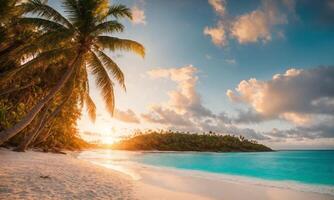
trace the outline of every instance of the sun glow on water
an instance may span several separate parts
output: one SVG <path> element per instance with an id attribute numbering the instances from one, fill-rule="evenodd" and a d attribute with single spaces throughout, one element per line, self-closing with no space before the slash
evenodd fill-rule
<path id="1" fill-rule="evenodd" d="M 130 162 L 129 163 L 130 157 L 138 155 L 137 153 L 133 153 L 118 151 L 108 149 L 104 149 L 102 150 L 85 151 L 81 153 L 80 152 L 79 158 L 107 168 L 122 172 L 123 173 L 131 177 L 131 178 L 135 180 L 139 180 L 141 177 L 136 171 L 131 168 L 129 164 L 133 165 L 134 164 Z"/>

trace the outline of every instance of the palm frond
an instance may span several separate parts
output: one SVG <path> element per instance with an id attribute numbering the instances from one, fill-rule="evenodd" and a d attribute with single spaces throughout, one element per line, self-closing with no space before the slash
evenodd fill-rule
<path id="1" fill-rule="evenodd" d="M 92 0 L 80 0 L 82 1 L 77 1 L 77 7 L 73 14 L 75 22 L 74 24 L 77 28 L 83 35 L 88 34 L 90 33 L 92 29 L 99 20 L 98 14 L 95 9 L 97 9 L 99 5 L 98 0 L 90 1 Z"/>
<path id="2" fill-rule="evenodd" d="M 117 32 L 123 32 L 124 28 L 124 26 L 118 22 L 113 20 L 114 21 L 107 21 L 99 24 L 93 28 L 92 32 L 97 35 L 102 34 L 112 33 Z"/>
<path id="3" fill-rule="evenodd" d="M 97 50 L 97 54 L 100 59 L 103 63 L 105 67 L 106 68 L 110 71 L 113 76 L 114 79 L 116 79 L 123 89 L 126 90 L 124 75 L 122 71 L 116 63 L 107 55 L 102 51 Z"/>
<path id="4" fill-rule="evenodd" d="M 42 28 L 48 30 L 68 30 L 66 29 L 68 28 L 63 25 L 53 21 L 41 18 L 23 17 L 25 18 L 20 18 L 17 22 L 18 25 L 26 26 L 24 25 L 32 26 L 38 28 Z"/>
<path id="5" fill-rule="evenodd" d="M 57 11 L 51 7 L 45 4 L 40 0 L 30 0 L 26 3 L 21 4 L 25 7 L 26 14 L 27 13 L 33 14 L 37 14 L 37 15 L 61 24 L 67 27 L 68 28 L 73 28 L 71 23 L 63 16 Z"/>
<path id="6" fill-rule="evenodd" d="M 105 102 L 107 109 L 111 115 L 113 115 L 115 104 L 114 92 L 113 88 L 113 84 L 107 72 L 103 66 L 103 65 L 95 53 L 91 52 L 90 52 L 88 57 L 87 58 L 88 64 L 92 74 L 94 75 L 97 86 L 101 89 L 101 94 Z"/>
<path id="7" fill-rule="evenodd" d="M 118 5 L 114 5 L 110 6 L 108 14 L 108 16 L 112 16 L 116 18 L 117 19 L 122 17 L 126 17 L 130 19 L 132 19 L 132 14 L 130 9 L 123 5 L 119 4 Z"/>
<path id="8" fill-rule="evenodd" d="M 85 98 L 85 103 L 89 117 L 91 121 L 95 122 L 96 118 L 96 106 L 92 99 L 91 99 L 90 95 L 86 93 Z"/>
<path id="9" fill-rule="evenodd" d="M 85 66 L 84 66 L 80 68 L 77 82 L 78 82 L 79 97 L 78 97 L 80 107 L 82 110 L 83 104 L 84 106 L 85 98 L 86 94 L 89 94 L 89 85 L 88 74 Z"/>
<path id="10" fill-rule="evenodd" d="M 36 39 L 22 46 L 14 52 L 13 51 L 13 56 L 15 55 L 20 57 L 24 56 L 28 58 L 42 52 L 48 51 L 53 49 L 74 47 L 75 45 L 72 44 L 72 40 L 74 37 L 73 31 L 71 30 L 59 30 L 55 31 L 49 31 L 36 38 Z"/>
<path id="11" fill-rule="evenodd" d="M 1 23 L 6 23 L 18 17 L 24 12 L 20 5 L 18 5 L 19 1 L 17 0 L 0 0 L 0 15 Z"/>
<path id="12" fill-rule="evenodd" d="M 44 52 L 40 54 L 36 57 L 17 67 L 5 72 L 1 74 L 0 75 L 0 83 L 2 83 L 6 81 L 19 72 L 23 70 L 28 68 L 30 69 L 43 66 L 47 67 L 50 65 L 58 63 L 63 60 L 67 58 L 67 59 L 73 57 L 73 48 L 62 48 L 58 49 L 55 49 L 50 51 Z"/>
<path id="13" fill-rule="evenodd" d="M 108 49 L 112 51 L 121 50 L 134 52 L 143 57 L 145 56 L 145 48 L 139 43 L 135 41 L 126 39 L 121 39 L 116 37 L 106 36 L 98 36 L 97 39 L 96 44 L 100 47 L 104 49 Z"/>
<path id="14" fill-rule="evenodd" d="M 77 24 L 78 20 L 80 20 L 79 8 L 77 0 L 64 0 L 62 1 L 65 9 L 65 14 L 66 12 L 67 16 L 72 23 L 73 24 Z"/>
<path id="15" fill-rule="evenodd" d="M 110 6 L 109 5 L 109 0 L 94 0 L 96 1 L 91 1 L 91 5 L 90 7 L 92 10 L 93 18 L 94 18 L 96 22 L 103 20 L 108 14 Z"/>

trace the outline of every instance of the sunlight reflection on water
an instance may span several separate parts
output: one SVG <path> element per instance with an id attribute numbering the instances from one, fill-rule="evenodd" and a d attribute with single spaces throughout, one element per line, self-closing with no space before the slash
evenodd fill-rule
<path id="1" fill-rule="evenodd" d="M 130 163 L 129 161 L 131 156 L 135 156 L 139 153 L 124 152 L 111 150 L 93 150 L 91 151 L 85 151 L 81 153 L 78 157 L 80 159 L 88 161 L 94 164 L 98 165 L 114 170 L 121 172 L 129 176 L 133 179 L 136 180 L 140 180 L 141 178 L 139 174 L 129 167 L 128 167 Z"/>

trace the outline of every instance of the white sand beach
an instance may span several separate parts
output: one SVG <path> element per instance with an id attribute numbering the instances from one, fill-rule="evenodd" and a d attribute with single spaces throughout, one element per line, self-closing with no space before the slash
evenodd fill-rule
<path id="1" fill-rule="evenodd" d="M 6 150 L 0 150 L 0 199 L 6 199 L 10 200 L 17 199 L 31 199 L 35 200 L 60 199 L 117 199 L 121 200 L 126 199 L 134 199 L 133 194 L 133 182 L 129 177 L 122 174 L 102 167 L 96 166 L 88 162 L 77 159 L 69 155 L 65 155 L 59 154 L 34 152 L 30 151 L 23 153 L 19 153 Z"/>
<path id="2" fill-rule="evenodd" d="M 193 200 L 224 199 L 243 200 L 247 199 L 266 200 L 277 200 L 281 199 L 298 200 L 333 200 L 334 196 L 318 193 L 297 191 L 289 189 L 285 189 L 255 185 L 227 180 L 220 180 L 196 176 L 192 176 L 191 173 L 176 173 L 171 170 L 142 166 L 135 166 L 130 170 L 134 170 L 140 175 L 140 179 L 134 179 L 130 176 L 117 171 L 93 164 L 87 161 L 78 159 L 70 155 L 65 155 L 48 153 L 44 153 L 29 151 L 25 153 L 19 153 L 6 150 L 0 150 L 0 199 L 123 199 L 156 200 L 178 200 L 189 199 Z"/>

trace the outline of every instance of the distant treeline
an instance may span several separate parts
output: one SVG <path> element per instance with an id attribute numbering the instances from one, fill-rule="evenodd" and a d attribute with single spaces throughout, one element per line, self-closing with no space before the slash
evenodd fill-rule
<path id="1" fill-rule="evenodd" d="M 131 137 L 124 139 L 117 143 L 112 145 L 112 149 L 125 150 L 148 150 L 171 151 L 197 151 L 220 152 L 241 152 L 264 151 L 273 151 L 268 147 L 258 143 L 252 140 L 248 140 L 241 136 L 237 137 L 232 135 L 222 135 L 216 134 L 212 132 L 200 134 L 190 133 L 186 133 L 167 131 L 161 131 L 159 132 L 151 131 L 149 132 L 137 133 Z"/>

